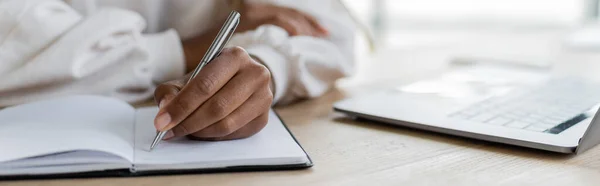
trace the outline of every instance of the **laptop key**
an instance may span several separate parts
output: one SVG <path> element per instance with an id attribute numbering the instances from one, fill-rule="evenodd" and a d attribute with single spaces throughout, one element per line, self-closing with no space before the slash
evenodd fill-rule
<path id="1" fill-rule="evenodd" d="M 536 126 L 538 127 L 547 129 L 552 128 L 557 125 L 559 124 L 553 123 L 548 123 L 541 122 L 537 123 L 531 124 Z"/>
<path id="2" fill-rule="evenodd" d="M 488 123 L 494 125 L 503 125 L 512 121 L 513 120 L 503 117 L 497 117 L 493 119 L 492 119 L 485 123 Z"/>
<path id="3" fill-rule="evenodd" d="M 531 125 L 525 128 L 527 130 L 538 132 L 542 132 L 548 129 L 547 127 L 544 127 L 536 125 Z"/>
<path id="4" fill-rule="evenodd" d="M 461 112 L 462 113 L 456 113 L 451 115 L 451 117 L 462 119 L 468 119 L 472 116 L 468 115 L 467 115 Z"/>
<path id="5" fill-rule="evenodd" d="M 529 123 L 535 123 L 539 120 L 530 117 L 526 117 L 528 118 L 521 119 L 521 121 Z"/>
<path id="6" fill-rule="evenodd" d="M 505 125 L 505 126 L 513 128 L 517 128 L 522 129 L 532 124 L 520 121 L 513 121 L 509 123 Z"/>
<path id="7" fill-rule="evenodd" d="M 490 114 L 486 113 L 482 113 L 480 114 L 475 116 L 471 118 L 471 120 L 479 122 L 484 122 L 491 119 L 495 117 L 495 115 Z"/>
<path id="8" fill-rule="evenodd" d="M 466 111 L 461 111 L 460 114 L 463 115 L 468 116 L 470 117 L 475 115 L 479 113 L 480 112 L 478 112 L 474 110 L 464 110 Z"/>

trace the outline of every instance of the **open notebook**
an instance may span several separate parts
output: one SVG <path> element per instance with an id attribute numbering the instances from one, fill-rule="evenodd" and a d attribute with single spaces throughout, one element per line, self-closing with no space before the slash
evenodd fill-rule
<path id="1" fill-rule="evenodd" d="M 249 138 L 229 141 L 213 142 L 195 141 L 183 138 L 161 142 L 152 152 L 147 151 L 156 133 L 153 122 L 158 109 L 153 107 L 135 109 L 125 102 L 111 98 L 95 96 L 73 96 L 37 102 L 0 110 L 0 178 L 31 177 L 52 177 L 105 176 L 127 176 L 197 172 L 232 171 L 293 169 L 310 167 L 312 163 L 310 159 L 274 112 L 270 111 L 269 123 L 261 132 Z"/>

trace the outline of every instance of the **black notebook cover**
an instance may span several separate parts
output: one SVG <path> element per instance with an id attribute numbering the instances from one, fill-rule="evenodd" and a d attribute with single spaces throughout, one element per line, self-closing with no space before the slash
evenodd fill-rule
<path id="1" fill-rule="evenodd" d="M 269 165 L 256 165 L 234 166 L 222 168 L 211 168 L 175 170 L 144 171 L 138 172 L 132 172 L 128 169 L 123 169 L 87 172 L 71 173 L 48 174 L 38 175 L 27 175 L 5 176 L 0 176 L 0 180 L 13 180 L 36 179 L 54 179 L 77 178 L 89 178 L 112 177 L 129 177 L 142 176 L 165 175 L 190 174 L 212 173 L 233 172 L 269 171 L 288 170 L 293 170 L 304 169 L 312 167 L 313 163 L 310 157 L 281 118 L 277 112 L 275 112 L 276 116 L 282 122 L 284 127 L 294 140 L 300 147 L 306 155 L 308 159 L 308 162 L 304 164 Z"/>

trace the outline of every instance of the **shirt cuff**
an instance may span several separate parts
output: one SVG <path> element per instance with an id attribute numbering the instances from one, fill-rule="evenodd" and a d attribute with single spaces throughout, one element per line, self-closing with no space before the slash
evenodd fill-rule
<path id="1" fill-rule="evenodd" d="M 161 33 L 145 35 L 147 47 L 150 59 L 149 60 L 153 68 L 152 80 L 156 83 L 160 83 L 175 79 L 184 75 L 185 71 L 185 63 L 182 46 L 179 36 L 175 30 L 171 29 Z"/>
<path id="2" fill-rule="evenodd" d="M 275 89 L 275 93 L 273 103 L 277 103 L 285 94 L 288 88 L 290 82 L 289 75 L 289 65 L 286 61 L 285 57 L 279 53 L 273 48 L 266 45 L 258 45 L 254 46 L 246 47 L 246 51 L 252 56 L 258 58 L 260 62 L 264 65 L 270 70 L 273 82 Z"/>

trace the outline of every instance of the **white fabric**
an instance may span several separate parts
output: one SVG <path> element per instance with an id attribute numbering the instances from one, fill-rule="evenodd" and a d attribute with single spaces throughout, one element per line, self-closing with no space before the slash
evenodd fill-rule
<path id="1" fill-rule="evenodd" d="M 10 105 L 69 94 L 96 94 L 116 97 L 129 102 L 144 100 L 152 96 L 156 84 L 182 76 L 185 68 L 183 52 L 180 40 L 192 37 L 220 24 L 229 11 L 225 2 L 221 0 L 69 0 L 0 0 L 0 106 Z M 285 103 L 296 99 L 319 96 L 329 89 L 335 80 L 352 72 L 353 63 L 353 23 L 336 1 L 305 0 L 277 0 L 268 2 L 299 9 L 314 16 L 330 31 L 331 36 L 325 39 L 309 37 L 291 37 L 281 28 L 271 25 L 264 25 L 256 30 L 234 35 L 229 45 L 240 45 L 267 66 L 272 72 L 276 89 L 276 102 Z"/>

